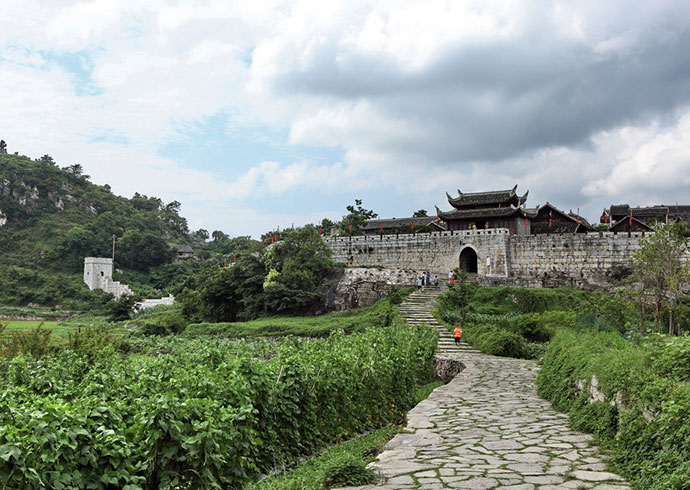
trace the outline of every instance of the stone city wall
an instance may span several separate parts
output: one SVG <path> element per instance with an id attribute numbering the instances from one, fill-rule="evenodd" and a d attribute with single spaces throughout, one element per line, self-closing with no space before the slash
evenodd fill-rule
<path id="1" fill-rule="evenodd" d="M 582 234 L 553 234 L 522 236 L 509 235 L 507 229 L 484 230 L 422 234 L 344 237 L 328 238 L 326 242 L 333 252 L 333 259 L 348 266 L 369 267 L 383 267 L 389 269 L 405 269 L 420 272 L 428 270 L 442 278 L 452 269 L 459 266 L 460 253 L 467 247 L 471 247 L 477 254 L 477 281 L 487 285 L 499 285 L 506 284 L 530 287 L 547 287 L 570 286 L 592 289 L 606 288 L 619 273 L 628 266 L 631 256 L 639 247 L 639 240 L 643 233 L 618 233 L 606 232 Z"/>
<path id="2" fill-rule="evenodd" d="M 478 276 L 490 276 L 507 277 L 508 273 L 506 257 L 509 240 L 508 229 L 485 230 L 372 236 L 340 237 L 329 238 L 325 240 L 333 253 L 333 260 L 355 267 L 383 267 L 389 269 L 403 269 L 416 271 L 420 273 L 427 270 L 442 277 L 446 276 L 448 272 L 459 265 L 459 255 L 465 247 L 471 247 L 478 255 Z"/>

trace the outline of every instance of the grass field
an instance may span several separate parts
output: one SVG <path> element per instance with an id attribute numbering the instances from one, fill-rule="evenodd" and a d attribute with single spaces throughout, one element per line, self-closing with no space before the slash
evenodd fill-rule
<path id="1" fill-rule="evenodd" d="M 69 325 L 62 322 L 54 321 L 43 321 L 45 322 L 29 320 L 13 320 L 11 321 L 0 322 L 0 324 L 6 323 L 7 327 L 3 333 L 6 334 L 13 331 L 21 331 L 37 327 L 41 323 L 43 323 L 43 328 L 52 330 L 52 335 L 56 337 L 67 337 L 68 333 L 76 330 L 78 328 L 73 325 Z"/>

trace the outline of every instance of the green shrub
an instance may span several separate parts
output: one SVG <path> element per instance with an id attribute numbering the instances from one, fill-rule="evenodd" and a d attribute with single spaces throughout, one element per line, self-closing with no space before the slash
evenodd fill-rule
<path id="1" fill-rule="evenodd" d="M 6 328 L 6 324 L 0 325 L 0 356 L 10 359 L 20 354 L 29 354 L 34 357 L 39 358 L 57 349 L 51 339 L 51 330 L 43 327 L 43 323 L 40 324 L 34 328 L 18 331 L 12 331 L 6 335 L 2 335 L 3 330 Z"/>
<path id="2" fill-rule="evenodd" d="M 413 328 L 399 322 L 387 327 L 372 327 L 348 336 L 339 330 L 322 340 L 286 339 L 267 356 L 268 342 L 233 342 L 179 338 L 141 338 L 130 341 L 140 354 L 125 356 L 112 345 L 101 348 L 91 359 L 68 350 L 39 359 L 29 356 L 17 356 L 0 375 L 0 482 L 8 488 L 119 488 L 152 490 L 162 488 L 238 488 L 256 475 L 315 451 L 324 445 L 400 419 L 415 402 L 415 390 L 433 379 L 437 334 L 430 328 Z M 355 478 L 359 470 L 343 465 L 331 474 Z M 97 345 L 86 341 L 93 334 L 82 332 L 85 337 L 71 339 L 76 346 Z"/>
<path id="3" fill-rule="evenodd" d="M 493 325 L 485 324 L 467 326 L 463 331 L 463 338 L 486 354 L 507 357 L 525 357 L 527 350 L 526 342 L 521 336 L 517 334 Z"/>
<path id="4" fill-rule="evenodd" d="M 136 332 L 144 335 L 167 335 L 181 333 L 186 327 L 188 322 L 183 315 L 181 309 L 177 308 L 172 309 L 168 308 L 162 310 L 144 314 L 140 317 L 136 319 L 135 323 L 138 327 Z"/>
<path id="5" fill-rule="evenodd" d="M 355 486 L 361 486 L 373 482 L 376 476 L 375 472 L 371 469 L 367 468 L 365 462 L 360 458 L 345 454 L 340 457 L 329 462 L 325 469 L 323 484 L 324 488 Z"/>
<path id="6" fill-rule="evenodd" d="M 685 379 L 685 367 L 674 367 L 684 359 L 683 352 L 690 348 L 690 338 L 669 339 L 659 336 L 640 346 L 627 341 L 617 333 L 587 330 L 559 332 L 549 344 L 538 379 L 539 395 L 551 401 L 559 409 L 569 412 L 574 427 L 593 432 L 600 441 L 611 449 L 613 462 L 636 487 L 653 490 L 690 488 L 690 422 L 690 384 Z M 597 392 L 606 400 L 593 402 L 590 391 L 595 379 Z"/>

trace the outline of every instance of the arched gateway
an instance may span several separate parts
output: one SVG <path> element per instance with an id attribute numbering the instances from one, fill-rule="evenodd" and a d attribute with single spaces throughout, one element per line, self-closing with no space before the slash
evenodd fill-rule
<path id="1" fill-rule="evenodd" d="M 478 270 L 477 265 L 478 259 L 476 251 L 471 247 L 467 246 L 461 251 L 459 259 L 459 263 L 460 269 L 468 273 L 477 273 Z"/>

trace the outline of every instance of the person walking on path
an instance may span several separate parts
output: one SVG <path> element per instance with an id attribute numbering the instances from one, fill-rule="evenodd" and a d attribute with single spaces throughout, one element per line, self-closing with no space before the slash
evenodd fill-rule
<path id="1" fill-rule="evenodd" d="M 417 289 L 421 289 L 423 285 L 423 279 L 420 277 L 418 277 L 417 282 Z"/>
<path id="2" fill-rule="evenodd" d="M 434 287 L 438 287 L 439 283 L 439 280 L 437 275 L 435 275 L 433 281 Z"/>
<path id="3" fill-rule="evenodd" d="M 454 275 L 452 270 L 448 273 L 448 277 L 449 285 L 453 285 L 454 281 Z"/>
<path id="4" fill-rule="evenodd" d="M 457 345 L 459 345 L 461 336 L 462 334 L 462 330 L 460 326 L 461 325 L 457 325 L 454 331 L 454 337 L 456 346 Z"/>
<path id="5" fill-rule="evenodd" d="M 426 286 L 430 286 L 431 284 L 431 276 L 430 272 L 427 272 L 426 275 Z"/>

